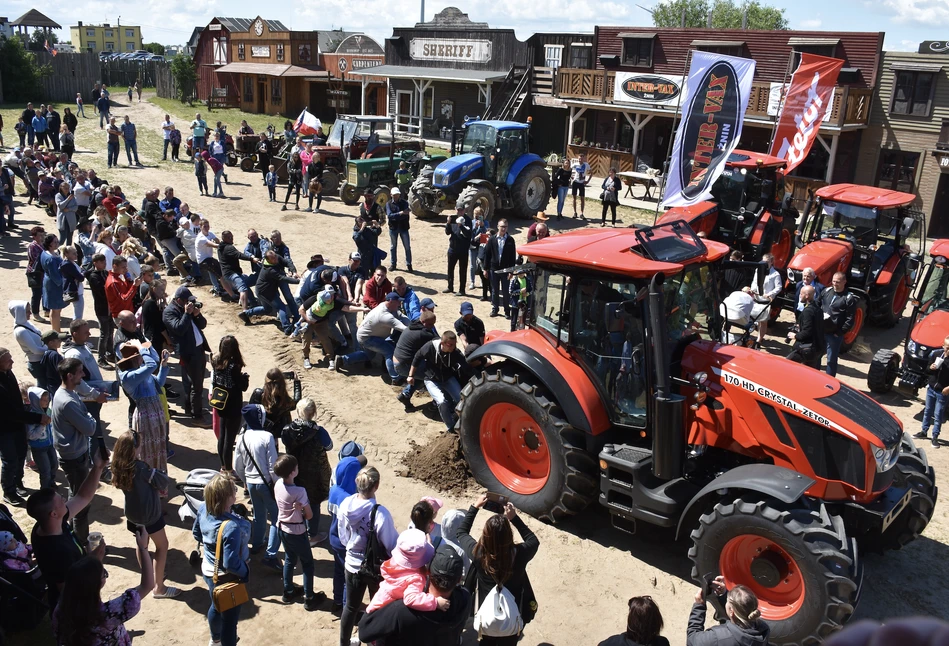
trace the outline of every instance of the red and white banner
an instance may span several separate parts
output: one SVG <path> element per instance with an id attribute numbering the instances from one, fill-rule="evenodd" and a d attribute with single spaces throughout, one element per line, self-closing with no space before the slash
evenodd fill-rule
<path id="1" fill-rule="evenodd" d="M 316 134 L 317 130 L 321 125 L 321 123 L 318 118 L 306 109 L 304 109 L 300 114 L 294 125 L 294 131 L 303 136 Z"/>
<path id="2" fill-rule="evenodd" d="M 784 173 L 788 173 L 806 158 L 818 134 L 820 125 L 830 106 L 836 81 L 845 61 L 838 59 L 825 57 L 802 52 L 800 65 L 794 73 L 779 119 L 779 123 L 771 149 L 770 154 L 787 160 L 788 164 Z"/>

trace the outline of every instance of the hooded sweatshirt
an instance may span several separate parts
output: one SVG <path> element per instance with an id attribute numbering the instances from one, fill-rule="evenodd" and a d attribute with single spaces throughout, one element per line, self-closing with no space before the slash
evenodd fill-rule
<path id="1" fill-rule="evenodd" d="M 450 607 L 445 611 L 420 611 L 407 608 L 400 599 L 377 611 L 366 615 L 359 625 L 359 640 L 365 644 L 382 639 L 387 646 L 453 646 L 459 643 L 461 634 L 471 613 L 471 594 L 459 584 L 450 595 Z"/>
<path id="2" fill-rule="evenodd" d="M 47 349 L 46 345 L 42 342 L 41 333 L 28 319 L 26 315 L 27 302 L 14 300 L 8 303 L 8 309 L 15 322 L 14 337 L 26 356 L 27 361 L 31 363 L 41 361 Z"/>
<path id="3" fill-rule="evenodd" d="M 465 516 L 465 511 L 458 509 L 453 509 L 445 512 L 442 519 L 441 528 L 441 534 L 442 540 L 452 546 L 458 554 L 462 556 L 464 563 L 464 573 L 466 574 L 470 566 L 470 558 L 458 542 L 458 534 L 461 524 L 464 520 Z"/>
<path id="4" fill-rule="evenodd" d="M 30 448 L 40 449 L 44 449 L 53 445 L 53 440 L 50 425 L 38 423 L 27 424 L 27 437 Z M 42 388 L 36 387 L 31 387 L 27 390 L 30 401 L 30 411 L 40 415 L 47 414 L 47 411 L 41 407 L 40 402 L 43 396 L 47 391 Z"/>
<path id="5" fill-rule="evenodd" d="M 743 628 L 731 621 L 705 630 L 706 608 L 706 603 L 693 604 L 687 627 L 687 646 L 767 646 L 770 632 L 770 627 L 761 619 L 756 620 L 749 628 Z"/>
<path id="6" fill-rule="evenodd" d="M 342 501 L 337 512 L 338 525 L 337 529 L 340 542 L 346 549 L 345 569 L 351 573 L 357 573 L 364 558 L 370 529 L 369 522 L 373 506 L 377 504 L 375 499 L 365 499 L 354 493 Z M 375 523 L 376 533 L 379 541 L 389 555 L 395 547 L 398 539 L 398 534 L 389 511 L 380 504 L 376 510 Z"/>
<path id="7" fill-rule="evenodd" d="M 330 543 L 334 550 L 344 550 L 346 546 L 340 543 L 338 532 L 338 521 L 337 514 L 340 504 L 349 496 L 357 492 L 355 478 L 362 466 L 356 457 L 347 457 L 341 459 L 338 463 L 335 470 L 335 484 L 330 488 L 327 510 L 331 516 L 330 535 Z"/>

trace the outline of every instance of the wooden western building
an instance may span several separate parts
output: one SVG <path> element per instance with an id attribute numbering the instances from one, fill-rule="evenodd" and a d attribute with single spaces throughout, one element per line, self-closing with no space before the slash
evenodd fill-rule
<path id="1" fill-rule="evenodd" d="M 807 185 L 854 180 L 862 132 L 867 128 L 872 94 L 881 56 L 884 33 L 730 30 L 596 26 L 592 68 L 565 66 L 558 69 L 552 95 L 568 108 L 567 130 L 568 154 L 572 157 L 586 151 L 595 176 L 604 176 L 611 166 L 623 171 L 663 167 L 673 130 L 677 100 L 655 92 L 648 100 L 625 93 L 622 87 L 633 87 L 638 81 L 654 83 L 657 76 L 680 91 L 690 50 L 707 51 L 753 59 L 757 62 L 753 87 L 745 117 L 740 147 L 766 153 L 776 118 L 780 88 L 804 52 L 844 59 L 844 67 L 836 85 L 831 108 L 807 159 L 793 172 L 801 181 L 788 180 L 800 200 Z"/>
<path id="2" fill-rule="evenodd" d="M 319 57 L 320 68 L 326 71 L 326 76 L 311 78 L 309 110 L 325 122 L 335 121 L 336 113 L 385 115 L 387 108 L 386 79 L 365 75 L 354 76 L 353 73 L 381 65 L 384 61 L 384 50 L 375 40 L 362 33 L 335 30 L 319 32 Z"/>
<path id="3" fill-rule="evenodd" d="M 949 51 L 943 42 L 926 41 L 921 44 L 918 52 L 884 52 L 880 74 L 874 94 L 869 126 L 862 135 L 856 182 L 917 194 L 919 198 L 919 206 L 928 215 L 928 236 L 933 237 L 949 237 Z"/>
<path id="4" fill-rule="evenodd" d="M 397 131 L 434 138 L 454 126 L 460 126 L 466 117 L 487 116 L 504 117 L 497 111 L 525 75 L 528 64 L 527 43 L 518 40 L 512 29 L 492 29 L 485 23 L 473 22 L 456 7 L 446 7 L 429 22 L 419 23 L 410 28 L 394 28 L 392 37 L 385 41 L 385 64 L 366 70 L 360 74 L 388 78 L 388 114 L 396 118 Z M 506 91 L 499 97 L 495 91 L 503 87 Z"/>

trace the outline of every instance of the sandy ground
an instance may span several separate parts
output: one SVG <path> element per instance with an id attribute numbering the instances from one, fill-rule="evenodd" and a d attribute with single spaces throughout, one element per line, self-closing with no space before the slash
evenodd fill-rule
<path id="1" fill-rule="evenodd" d="M 684 644 L 686 621 L 696 587 L 689 578 L 688 543 L 675 543 L 668 534 L 646 528 L 634 537 L 612 528 L 606 511 L 596 505 L 556 528 L 528 518 L 542 545 L 529 570 L 540 608 L 524 639 L 523 644 L 593 644 L 624 629 L 627 598 L 647 593 L 656 599 L 665 617 L 665 634 L 675 644 Z M 265 371 L 274 365 L 302 374 L 305 394 L 318 402 L 318 418 L 339 446 L 350 438 L 366 445 L 370 462 L 382 471 L 382 484 L 378 499 L 392 511 L 401 529 L 407 524 L 412 504 L 432 491 L 420 481 L 396 475 L 412 440 L 424 446 L 443 433 L 442 424 L 419 411 L 408 415 L 378 373 L 334 374 L 319 366 L 305 373 L 299 344 L 290 342 L 265 318 L 249 329 L 236 318 L 237 306 L 221 303 L 200 287 L 212 343 L 228 332 L 239 337 L 253 387 L 262 384 Z M 251 225 L 263 233 L 279 227 L 300 266 L 311 252 L 322 252 L 331 262 L 341 264 L 352 249 L 351 222 L 356 211 L 333 198 L 324 202 L 325 213 L 282 212 L 268 201 L 258 175 L 231 169 L 226 199 L 201 198 L 187 164 L 158 163 L 160 110 L 149 103 L 135 104 L 127 109 L 141 132 L 143 169 L 127 169 L 121 152 L 122 168 L 99 173 L 114 183 L 120 183 L 136 204 L 147 187 L 174 185 L 179 196 L 210 219 L 215 232 L 232 229 L 239 241 Z M 949 619 L 949 612 L 940 601 L 949 576 L 946 510 L 941 504 L 924 536 L 900 552 L 867 557 L 864 593 L 856 616 L 878 618 L 925 613 Z M 177 600 L 145 600 L 141 613 L 128 624 L 139 644 L 204 644 L 209 637 L 205 615 L 210 601 L 203 582 L 187 561 L 195 546 L 189 525 L 178 521 L 179 494 L 166 503 L 171 548 L 166 581 L 185 590 Z M 280 575 L 261 567 L 252 567 L 250 586 L 253 601 L 244 608 L 239 631 L 245 645 L 334 644 L 338 638 L 338 623 L 327 609 L 307 614 L 299 604 L 284 608 Z M 438 305 L 439 329 L 450 329 L 462 298 L 440 293 L 444 286 L 446 240 L 442 222 L 412 222 L 415 273 L 405 277 L 421 296 L 432 296 Z M 101 486 L 92 506 L 93 529 L 102 531 L 111 547 L 106 563 L 111 575 L 103 594 L 112 597 L 139 580 L 133 538 L 124 527 L 121 495 L 110 486 Z M 170 439 L 177 454 L 170 463 L 170 476 L 182 482 L 190 469 L 218 466 L 213 432 L 181 426 L 173 416 Z M 842 359 L 841 378 L 865 391 L 865 374 L 872 352 L 881 347 L 901 347 L 906 323 L 889 330 L 869 329 L 854 352 Z M 24 274 L 26 234 L 0 240 L 0 301 L 29 298 Z M 80 120 L 77 157 L 82 165 L 105 169 L 105 137 L 93 119 Z M 881 399 L 914 433 L 919 427 L 921 403 L 892 394 Z M 332 559 L 325 549 L 316 549 L 316 588 L 331 593 Z M 125 430 L 125 404 L 106 405 L 102 411 L 111 438 Z M 18 221 L 27 229 L 35 223 L 54 226 L 39 208 L 21 206 Z M 467 507 L 481 491 L 471 487 L 464 495 L 445 494 L 448 507 Z M 934 458 L 939 484 L 945 488 L 949 448 L 943 448 Z M 44 627 L 29 635 L 16 636 L 11 643 L 52 644 Z M 0 345 L 16 348 L 10 323 L 0 329 Z M 14 371 L 21 379 L 28 376 L 22 354 L 16 349 Z M 476 313 L 494 328 L 487 304 L 475 300 Z M 772 351 L 780 351 L 785 329 L 779 324 Z M 527 235 L 524 223 L 511 222 L 518 241 Z M 19 509 L 16 516 L 28 531 L 33 522 Z M 27 486 L 38 487 L 36 475 L 28 471 Z M 574 226 L 575 221 L 564 219 L 562 228 Z M 178 387 L 177 369 L 170 380 Z"/>

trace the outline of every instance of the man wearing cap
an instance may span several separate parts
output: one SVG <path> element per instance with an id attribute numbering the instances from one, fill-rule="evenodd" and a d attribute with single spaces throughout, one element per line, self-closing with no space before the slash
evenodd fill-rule
<path id="1" fill-rule="evenodd" d="M 391 190 L 391 199 L 386 206 L 386 211 L 390 237 L 390 261 L 389 270 L 397 269 L 397 243 L 400 238 L 404 249 L 407 271 L 412 272 L 412 256 L 409 232 L 410 222 L 410 211 L 408 203 L 401 195 L 401 191 L 396 187 Z"/>
<path id="2" fill-rule="evenodd" d="M 418 319 L 421 313 L 421 303 L 418 297 L 412 288 L 407 283 L 403 277 L 398 276 L 393 279 L 393 291 L 397 292 L 402 300 L 402 308 L 406 317 L 410 321 L 414 321 Z"/>
<path id="3" fill-rule="evenodd" d="M 340 282 L 347 299 L 355 303 L 360 302 L 366 275 L 363 267 L 361 254 L 357 251 L 350 254 L 347 266 L 337 269 Z M 346 313 L 345 320 L 347 329 L 346 333 L 349 337 L 350 346 L 353 351 L 359 350 L 357 336 L 358 326 L 356 313 Z"/>
<path id="4" fill-rule="evenodd" d="M 208 353 L 211 351 L 203 332 L 207 323 L 189 288 L 181 285 L 176 291 L 173 299 L 165 308 L 162 318 L 167 331 L 174 342 L 181 366 L 181 378 L 183 389 L 183 407 L 186 415 L 190 415 L 196 425 L 206 427 L 210 426 L 203 419 L 203 385 Z"/>
<path id="5" fill-rule="evenodd" d="M 334 339 L 331 331 L 332 315 L 336 312 L 369 312 L 368 308 L 351 303 L 338 296 L 336 289 L 331 285 L 325 285 L 321 292 L 305 301 L 299 310 L 300 315 L 307 324 L 307 328 L 303 335 L 304 369 L 311 369 L 312 365 L 309 359 L 311 345 L 313 336 L 317 337 L 323 351 L 324 356 L 328 359 L 328 370 L 336 370 L 335 358 L 338 348 L 341 344 Z"/>
<path id="6" fill-rule="evenodd" d="M 449 219 L 445 226 L 445 232 L 449 237 L 448 258 L 447 288 L 442 293 L 454 293 L 454 269 L 457 263 L 459 269 L 459 294 L 466 295 L 465 289 L 468 267 L 469 249 L 472 229 L 470 220 L 465 213 L 465 208 L 459 208 L 455 220 Z"/>
<path id="7" fill-rule="evenodd" d="M 436 598 L 449 600 L 448 609 L 423 611 L 406 607 L 402 599 L 394 600 L 383 607 L 366 614 L 359 625 L 359 640 L 363 643 L 384 643 L 388 646 L 456 646 L 460 643 L 461 635 L 470 614 L 471 594 L 460 584 L 464 568 L 463 558 L 447 543 L 443 541 L 434 549 L 434 556 L 429 564 L 428 592 Z"/>
<path id="8" fill-rule="evenodd" d="M 405 330 L 409 322 L 399 314 L 401 299 L 396 292 L 390 292 L 386 297 L 385 302 L 372 309 L 364 318 L 356 334 L 358 343 L 364 349 L 345 355 L 337 355 L 334 362 L 335 368 L 338 370 L 352 363 L 365 362 L 372 362 L 373 354 L 377 353 L 383 355 L 388 373 L 392 382 L 398 382 L 401 378 L 393 365 L 393 357 L 396 343 L 389 339 L 392 332 Z"/>
<path id="9" fill-rule="evenodd" d="M 470 377 L 470 369 L 463 355 L 457 348 L 457 335 L 451 331 L 446 331 L 438 338 L 423 346 L 415 355 L 406 382 L 413 384 L 417 373 L 424 371 L 424 384 L 439 410 L 440 415 L 448 430 L 451 432 L 457 420 L 454 410 L 460 399 L 461 387 Z"/>
<path id="10" fill-rule="evenodd" d="M 460 311 L 461 316 L 455 321 L 454 325 L 455 331 L 464 350 L 464 354 L 466 357 L 483 345 L 485 337 L 485 327 L 483 321 L 474 314 L 474 309 L 471 302 L 466 301 L 461 304 Z"/>

